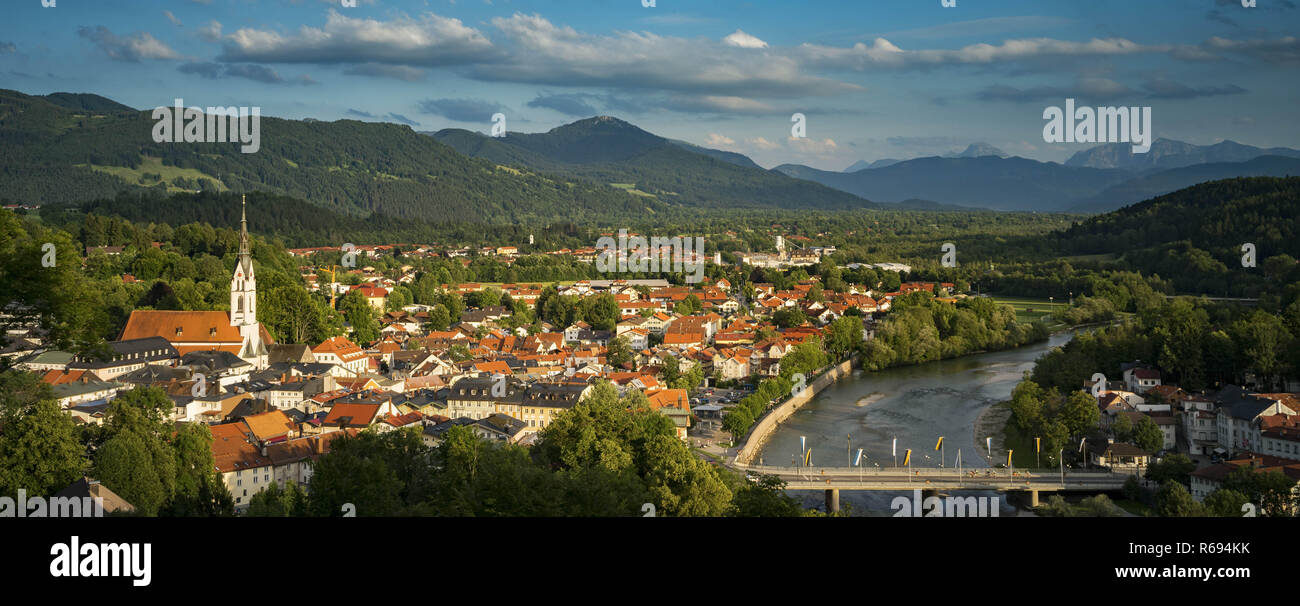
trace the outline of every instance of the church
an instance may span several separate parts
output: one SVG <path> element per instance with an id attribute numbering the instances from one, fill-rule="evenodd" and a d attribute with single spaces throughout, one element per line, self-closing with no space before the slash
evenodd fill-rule
<path id="1" fill-rule="evenodd" d="M 261 369 L 267 367 L 268 345 L 275 343 L 269 333 L 257 320 L 256 282 L 247 227 L 245 202 L 241 200 L 241 223 L 238 258 L 230 286 L 230 311 L 177 311 L 137 310 L 132 312 L 118 340 L 136 339 L 159 336 L 170 342 L 182 356 L 195 351 L 227 351 Z"/>

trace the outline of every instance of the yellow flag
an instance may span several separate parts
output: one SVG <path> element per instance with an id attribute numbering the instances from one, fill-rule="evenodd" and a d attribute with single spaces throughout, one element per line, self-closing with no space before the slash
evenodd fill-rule
<path id="1" fill-rule="evenodd" d="M 1007 465 L 1010 466 L 1011 464 L 1013 450 L 1008 450 L 1007 461 Z"/>
<path id="2" fill-rule="evenodd" d="M 937 452 L 942 446 L 943 440 L 943 436 L 940 436 L 936 444 L 935 449 Z"/>
<path id="3" fill-rule="evenodd" d="M 905 459 L 903 465 L 906 466 L 908 465 L 910 461 L 910 457 L 911 449 L 907 449 L 905 455 Z"/>
<path id="4" fill-rule="evenodd" d="M 805 456 L 805 466 L 811 466 L 811 448 L 810 448 L 806 451 Z"/>
<path id="5" fill-rule="evenodd" d="M 1036 450 L 1036 454 L 1041 452 L 1041 439 L 1037 437 L 1035 439 Z"/>

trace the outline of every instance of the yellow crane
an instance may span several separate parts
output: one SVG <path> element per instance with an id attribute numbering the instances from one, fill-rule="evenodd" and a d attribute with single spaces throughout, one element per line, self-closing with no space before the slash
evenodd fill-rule
<path id="1" fill-rule="evenodd" d="M 323 272 L 327 272 L 331 274 L 330 287 L 330 304 L 332 309 L 335 309 L 336 284 L 336 272 L 338 265 L 334 265 L 322 270 Z"/>

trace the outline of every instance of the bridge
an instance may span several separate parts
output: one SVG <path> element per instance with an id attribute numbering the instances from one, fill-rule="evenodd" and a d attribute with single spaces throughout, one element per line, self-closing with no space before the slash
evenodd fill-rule
<path id="1" fill-rule="evenodd" d="M 788 467 L 733 464 L 737 469 L 755 474 L 774 475 L 785 481 L 787 490 L 825 490 L 828 511 L 839 511 L 839 490 L 911 491 L 917 489 L 928 491 L 986 490 L 1023 492 L 1029 495 L 1032 506 L 1037 506 L 1039 492 L 1057 492 L 1066 491 L 1099 492 L 1120 490 L 1131 474 L 1123 471 L 1073 470 L 1062 472 L 1050 469 L 1016 470 L 1011 469 L 912 467 L 885 468 L 839 467 Z"/>

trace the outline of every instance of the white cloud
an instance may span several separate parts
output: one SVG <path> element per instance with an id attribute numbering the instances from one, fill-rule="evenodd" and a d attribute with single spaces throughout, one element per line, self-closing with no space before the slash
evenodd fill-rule
<path id="1" fill-rule="evenodd" d="M 227 36 L 224 51 L 219 60 L 237 62 L 302 63 L 392 63 L 421 66 L 466 64 L 485 60 L 494 46 L 480 31 L 465 25 L 459 20 L 428 13 L 419 19 L 400 18 L 385 22 L 373 19 L 351 18 L 331 9 L 324 28 L 302 26 L 296 34 L 285 35 L 269 30 L 241 29 Z"/>
<path id="2" fill-rule="evenodd" d="M 754 137 L 752 138 L 745 138 L 745 143 L 757 149 L 764 151 L 769 151 L 778 149 L 782 146 L 779 143 L 770 141 L 762 137 Z"/>
<path id="3" fill-rule="evenodd" d="M 215 42 L 221 39 L 223 27 L 220 22 L 213 20 L 208 22 L 205 26 L 200 27 L 198 31 L 199 37 L 203 40 L 210 42 Z"/>
<path id="4" fill-rule="evenodd" d="M 175 60 L 182 58 L 179 54 L 147 32 L 140 32 L 126 36 L 117 36 L 102 25 L 94 28 L 82 26 L 78 31 L 78 35 L 93 42 L 109 57 L 115 60 L 131 62 L 138 62 L 143 59 Z"/>
<path id="5" fill-rule="evenodd" d="M 707 147 L 712 147 L 716 148 L 723 147 L 731 147 L 735 145 L 735 141 L 733 139 L 717 133 L 709 133 L 704 145 Z"/>
<path id="6" fill-rule="evenodd" d="M 568 86 L 607 86 L 701 94 L 716 97 L 715 103 L 724 97 L 797 97 L 835 94 L 860 90 L 859 86 L 810 74 L 794 59 L 775 53 L 759 54 L 718 41 L 662 36 L 647 32 L 619 32 L 609 35 L 584 34 L 569 26 L 559 26 L 540 16 L 516 13 L 512 16 L 495 18 L 492 22 L 510 44 L 511 55 L 503 64 L 477 66 L 471 76 L 484 80 L 522 82 Z"/>
<path id="7" fill-rule="evenodd" d="M 729 46 L 752 49 L 759 48 L 767 48 L 768 44 L 764 41 L 756 37 L 746 33 L 739 29 L 735 32 L 723 38 L 723 42 Z"/>
<path id="8" fill-rule="evenodd" d="M 791 137 L 786 140 L 791 148 L 802 153 L 821 155 L 826 155 L 833 154 L 839 151 L 839 147 L 833 139 L 827 138 L 821 141 L 810 138 L 801 138 Z"/>

